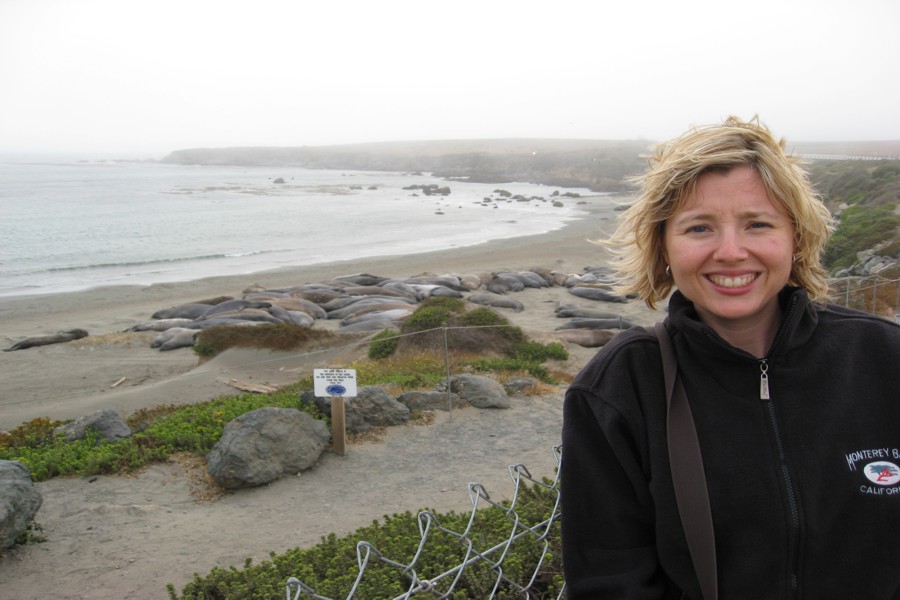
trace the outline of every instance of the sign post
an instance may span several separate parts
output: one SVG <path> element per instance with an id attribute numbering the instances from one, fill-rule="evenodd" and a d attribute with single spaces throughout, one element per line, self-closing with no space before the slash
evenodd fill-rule
<path id="1" fill-rule="evenodd" d="M 317 397 L 331 397 L 332 438 L 333 436 L 332 448 L 335 453 L 341 456 L 345 455 L 346 432 L 345 417 L 344 397 L 353 397 L 357 396 L 356 381 L 356 371 L 352 369 L 314 369 L 314 392 Z"/>

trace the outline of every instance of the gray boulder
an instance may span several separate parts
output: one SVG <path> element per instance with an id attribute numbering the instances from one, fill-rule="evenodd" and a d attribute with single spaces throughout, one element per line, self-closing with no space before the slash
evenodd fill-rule
<path id="1" fill-rule="evenodd" d="M 101 438 L 111 441 L 129 437 L 132 432 L 128 426 L 114 409 L 105 409 L 80 418 L 72 422 L 58 427 L 54 430 L 54 434 L 65 434 L 67 441 L 72 441 L 84 439 L 88 431 L 95 431 Z"/>
<path id="2" fill-rule="evenodd" d="M 358 388 L 356 397 L 344 399 L 345 411 L 345 422 L 346 430 L 350 433 L 362 433 L 378 426 L 393 426 L 408 422 L 410 415 L 410 408 L 399 402 L 383 388 L 375 386 L 366 386 Z M 331 398 L 316 398 L 317 405 L 320 411 L 326 414 L 331 414 Z"/>
<path id="3" fill-rule="evenodd" d="M 17 538 L 25 531 L 42 504 L 43 498 L 34 486 L 29 470 L 18 461 L 0 460 L 0 549 L 5 549 L 14 546 Z"/>
<path id="4" fill-rule="evenodd" d="M 411 410 L 439 410 L 448 411 L 448 394 L 445 392 L 429 391 L 431 392 L 413 391 L 402 393 L 397 397 L 397 401 L 405 405 Z M 450 408 L 460 408 L 465 404 L 459 395 L 451 392 L 449 395 L 449 402 Z"/>
<path id="5" fill-rule="evenodd" d="M 330 439 L 330 431 L 323 421 L 314 419 L 307 413 L 291 408 L 266 407 L 249 412 L 226 424 L 220 439 L 207 456 L 207 471 L 219 484 L 228 489 L 236 489 L 263 485 L 286 475 L 292 475 L 311 467 L 317 462 Z"/>
<path id="6" fill-rule="evenodd" d="M 446 391 L 448 385 L 451 392 L 458 394 L 463 400 L 478 408 L 509 408 L 511 403 L 506 391 L 500 383 L 490 378 L 474 375 L 464 374 L 452 377 L 442 383 L 439 387 Z"/>

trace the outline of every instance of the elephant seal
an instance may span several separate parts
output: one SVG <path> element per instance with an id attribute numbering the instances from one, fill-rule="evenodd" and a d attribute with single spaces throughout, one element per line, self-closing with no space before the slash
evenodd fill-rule
<path id="1" fill-rule="evenodd" d="M 381 296 L 402 297 L 406 297 L 406 295 L 399 291 L 391 289 L 381 285 L 376 286 L 353 286 L 345 288 L 344 292 L 352 296 Z"/>
<path id="2" fill-rule="evenodd" d="M 418 300 L 418 294 L 411 284 L 397 280 L 391 280 L 379 285 L 383 288 L 392 290 L 401 294 L 405 297 L 413 301 Z"/>
<path id="3" fill-rule="evenodd" d="M 193 324 L 199 323 L 210 320 L 214 320 L 222 318 L 249 321 L 267 322 L 273 324 L 283 324 L 285 321 L 275 316 L 266 310 L 254 308 L 248 308 L 222 312 L 209 316 L 205 316 L 198 319 L 190 324 L 182 326 L 189 327 Z M 286 315 L 285 320 L 291 320 Z"/>
<path id="4" fill-rule="evenodd" d="M 617 303 L 626 303 L 627 299 L 623 296 L 614 293 L 608 290 L 596 287 L 591 287 L 579 285 L 571 288 L 567 291 L 573 295 L 587 299 Z"/>
<path id="5" fill-rule="evenodd" d="M 240 299 L 229 300 L 213 306 L 197 318 L 207 318 L 224 313 L 232 312 L 245 309 L 266 309 L 270 307 L 272 303 L 260 301 L 251 301 Z"/>
<path id="6" fill-rule="evenodd" d="M 306 312 L 300 311 L 292 311 L 286 311 L 290 318 L 290 323 L 299 327 L 310 328 L 314 325 L 315 318 Z"/>
<path id="7" fill-rule="evenodd" d="M 462 292 L 446 286 L 438 284 L 411 284 L 417 291 L 419 298 L 423 300 L 432 297 L 447 297 L 462 298 L 463 296 Z"/>
<path id="8" fill-rule="evenodd" d="M 460 283 L 469 290 L 471 291 L 479 289 L 482 285 L 482 281 L 480 277 L 474 274 L 463 274 L 459 276 Z"/>
<path id="9" fill-rule="evenodd" d="M 490 282 L 487 287 L 487 289 L 496 293 L 506 293 L 507 291 L 520 292 L 525 288 L 525 284 L 513 273 L 509 272 L 494 272 Z"/>
<path id="10" fill-rule="evenodd" d="M 381 331 L 387 329 L 396 329 L 396 322 L 389 319 L 369 319 L 371 320 L 359 321 L 349 325 L 341 325 L 338 330 L 340 333 L 347 333 L 366 332 Z"/>
<path id="11" fill-rule="evenodd" d="M 61 331 L 53 335 L 29 337 L 16 343 L 3 351 L 10 351 L 26 349 L 32 347 L 40 346 L 71 341 L 85 337 L 89 335 L 87 331 L 83 329 L 71 329 L 73 330 Z"/>
<path id="12" fill-rule="evenodd" d="M 522 312 L 525 306 L 517 300 L 496 294 L 492 293 L 474 294 L 469 296 L 468 300 L 474 303 L 486 306 L 511 309 L 516 312 Z"/>
<path id="13" fill-rule="evenodd" d="M 539 274 L 532 271 L 520 271 L 513 274 L 523 283 L 524 287 L 539 288 L 549 287 L 548 281 Z"/>
<path id="14" fill-rule="evenodd" d="M 377 311 L 344 318 L 340 322 L 341 326 L 346 327 L 354 324 L 372 320 L 379 321 L 390 321 L 395 322 L 409 317 L 414 311 L 408 308 L 401 308 L 399 309 L 393 309 L 382 311 Z"/>
<path id="15" fill-rule="evenodd" d="M 159 319 L 136 325 L 128 329 L 127 331 L 134 331 L 138 332 L 143 331 L 152 331 L 161 332 L 176 327 L 181 327 L 196 320 L 189 318 L 167 318 L 163 319 Z"/>
<path id="16" fill-rule="evenodd" d="M 428 274 L 424 274 L 419 276 L 403 279 L 400 282 L 412 285 L 436 285 L 445 287 L 458 292 L 466 292 L 471 290 L 467 286 L 463 285 L 459 278 L 454 275 L 443 275 L 437 276 Z"/>
<path id="17" fill-rule="evenodd" d="M 591 348 L 603 346 L 613 339 L 618 332 L 613 330 L 577 329 L 557 331 L 554 335 L 561 340 L 585 347 Z"/>
<path id="18" fill-rule="evenodd" d="M 376 286 L 390 278 L 364 273 L 335 277 L 334 281 L 345 283 L 349 283 L 358 286 Z"/>
<path id="19" fill-rule="evenodd" d="M 161 320 L 177 318 L 195 319 L 214 306 L 213 304 L 191 303 L 184 304 L 165 309 L 160 310 L 152 314 L 151 318 L 155 320 Z"/>
<path id="20" fill-rule="evenodd" d="M 305 299 L 318 305 L 322 305 L 334 299 L 346 296 L 344 293 L 330 289 L 320 288 L 313 288 L 309 289 L 301 289 L 290 292 L 292 297 Z"/>
<path id="21" fill-rule="evenodd" d="M 151 342 L 151 348 L 157 348 L 161 351 L 168 351 L 179 348 L 193 346 L 196 337 L 200 332 L 200 330 L 177 327 L 166 330 L 160 334 Z"/>
<path id="22" fill-rule="evenodd" d="M 581 308 L 576 305 L 561 305 L 554 311 L 557 318 L 594 318 L 598 319 L 617 318 L 620 316 L 616 313 L 585 308 Z"/>
<path id="23" fill-rule="evenodd" d="M 415 301 L 403 297 L 385 296 L 348 296 L 337 298 L 320 306 L 327 312 L 329 318 L 334 318 L 330 316 L 334 311 L 346 308 L 352 306 L 362 306 L 369 303 L 385 302 L 402 303 L 406 303 L 410 305 L 416 304 Z"/>
<path id="24" fill-rule="evenodd" d="M 184 328 L 195 329 L 205 329 L 218 326 L 260 326 L 274 324 L 270 321 L 260 320 L 249 320 L 234 316 L 216 316 L 210 319 L 193 321 Z"/>
<path id="25" fill-rule="evenodd" d="M 558 331 L 568 329 L 628 329 L 635 325 L 629 321 L 621 317 L 615 317 L 617 318 L 603 319 L 577 318 L 572 320 L 554 329 Z"/>
<path id="26" fill-rule="evenodd" d="M 415 306 L 400 302 L 381 301 L 379 302 L 359 302 L 337 310 L 329 312 L 327 319 L 342 319 L 355 316 L 359 316 L 363 314 L 394 309 L 402 309 L 413 310 Z"/>

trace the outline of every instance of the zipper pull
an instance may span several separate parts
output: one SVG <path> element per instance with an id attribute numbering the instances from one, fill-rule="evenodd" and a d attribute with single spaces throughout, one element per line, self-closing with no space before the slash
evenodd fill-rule
<path id="1" fill-rule="evenodd" d="M 760 380 L 760 400 L 770 400 L 768 373 L 767 375 L 768 365 L 765 359 L 760 359 L 760 366 L 761 373 Z"/>

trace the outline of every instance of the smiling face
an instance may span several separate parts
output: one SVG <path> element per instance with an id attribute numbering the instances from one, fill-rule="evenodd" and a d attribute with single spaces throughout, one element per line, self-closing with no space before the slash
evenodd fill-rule
<path id="1" fill-rule="evenodd" d="M 787 283 L 791 272 L 795 233 L 789 216 L 771 201 L 758 173 L 751 166 L 739 166 L 724 172 L 712 171 L 699 176 L 693 197 L 667 221 L 665 231 L 665 254 L 676 286 L 694 305 L 702 321 L 733 344 L 736 332 L 755 332 L 770 344 L 781 321 L 777 295 Z"/>

